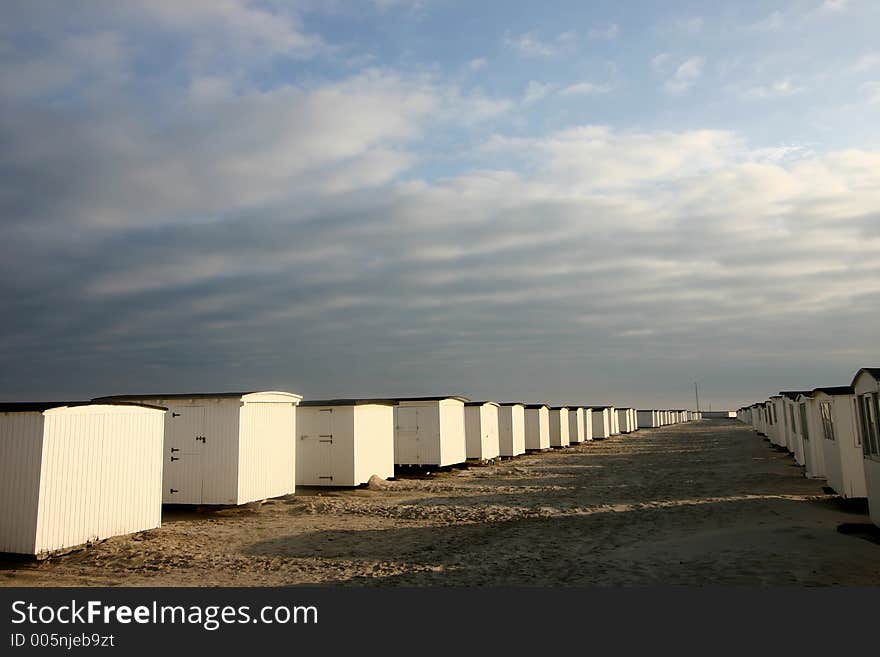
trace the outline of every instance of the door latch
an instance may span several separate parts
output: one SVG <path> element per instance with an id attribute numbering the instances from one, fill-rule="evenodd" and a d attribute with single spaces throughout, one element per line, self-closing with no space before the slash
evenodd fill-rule
<path id="1" fill-rule="evenodd" d="M 196 436 L 195 440 L 197 441 L 201 441 L 204 445 L 206 441 L 206 437 L 204 436 Z"/>

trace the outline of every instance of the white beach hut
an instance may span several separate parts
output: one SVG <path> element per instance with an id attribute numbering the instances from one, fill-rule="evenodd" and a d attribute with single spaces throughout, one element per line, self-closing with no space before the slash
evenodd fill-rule
<path id="1" fill-rule="evenodd" d="M 630 426 L 632 427 L 632 432 L 638 431 L 640 427 L 638 420 L 638 415 L 637 410 L 633 408 L 629 408 L 628 410 Z"/>
<path id="2" fill-rule="evenodd" d="M 498 458 L 500 454 L 499 429 L 499 404 L 491 401 L 467 401 L 465 405 L 466 454 L 468 459 L 487 460 Z"/>
<path id="3" fill-rule="evenodd" d="M 825 479 L 824 438 L 818 425 L 819 419 L 812 396 L 812 391 L 798 396 L 797 400 L 800 416 L 800 425 L 802 429 L 802 439 L 804 447 L 805 473 L 806 478 Z"/>
<path id="4" fill-rule="evenodd" d="M 568 408 L 569 434 L 569 440 L 571 444 L 578 444 L 582 443 L 586 440 L 585 429 L 585 418 L 584 409 L 580 407 L 570 406 Z"/>
<path id="5" fill-rule="evenodd" d="M 759 435 L 763 435 L 761 420 L 762 416 L 762 404 L 756 403 L 750 407 L 751 411 L 751 423 L 754 429 Z"/>
<path id="6" fill-rule="evenodd" d="M 569 411 L 567 406 L 556 406 L 550 408 L 550 443 L 551 447 L 566 447 L 570 445 L 569 428 Z"/>
<path id="7" fill-rule="evenodd" d="M 367 483 L 373 475 L 386 479 L 394 476 L 394 401 L 379 399 L 333 399 L 301 401 L 296 412 L 297 433 L 295 463 L 297 486 L 357 486 Z"/>
<path id="8" fill-rule="evenodd" d="M 610 405 L 609 410 L 609 417 L 611 436 L 620 435 L 621 431 L 620 427 L 619 418 L 616 407 Z"/>
<path id="9" fill-rule="evenodd" d="M 638 424 L 640 428 L 655 428 L 659 426 L 659 415 L 657 411 L 644 409 L 637 410 L 638 418 Z"/>
<path id="10" fill-rule="evenodd" d="M 504 403 L 499 406 L 499 450 L 500 456 L 509 457 L 517 456 L 525 453 L 525 405 L 521 403 Z"/>
<path id="11" fill-rule="evenodd" d="M 295 489 L 296 465 L 296 407 L 302 398 L 293 393 L 274 391 L 252 392 L 119 395 L 92 400 L 97 402 L 120 401 L 154 404 L 168 408 L 165 420 L 163 483 L 163 503 L 172 504 L 209 505 L 238 505 L 293 493 Z"/>
<path id="12" fill-rule="evenodd" d="M 786 446 L 793 456 L 798 465 L 805 465 L 802 421 L 800 416 L 801 412 L 797 399 L 801 394 L 809 394 L 809 391 L 800 390 L 796 391 L 783 391 L 779 393 L 783 398 L 784 406 L 787 415 L 788 427 Z"/>
<path id="13" fill-rule="evenodd" d="M 159 527 L 161 523 L 163 438 L 165 409 L 151 406 L 78 402 L 0 403 L 0 552 L 40 556 L 80 546 L 93 541 Z"/>
<path id="14" fill-rule="evenodd" d="M 768 409 L 767 411 L 768 402 L 764 401 L 759 404 L 759 425 L 761 434 L 769 439 L 768 416 Z"/>
<path id="15" fill-rule="evenodd" d="M 769 398 L 769 409 L 771 425 L 771 433 L 769 437 L 772 443 L 779 446 L 786 447 L 788 438 L 787 429 L 785 418 L 783 397 L 780 395 L 774 395 Z"/>
<path id="16" fill-rule="evenodd" d="M 395 408 L 395 465 L 432 465 L 441 467 L 466 462 L 467 456 L 464 404 L 469 399 L 453 395 L 443 397 L 427 397 L 399 398 L 395 400 L 399 403 Z"/>
<path id="17" fill-rule="evenodd" d="M 625 408 L 615 407 L 615 413 L 617 417 L 617 425 L 619 432 L 624 434 L 629 433 L 628 425 Z"/>
<path id="18" fill-rule="evenodd" d="M 618 422 L 619 431 L 624 434 L 632 433 L 635 429 L 631 411 L 633 409 L 616 407 L 616 411 Z"/>
<path id="19" fill-rule="evenodd" d="M 867 496 L 865 473 L 863 462 L 863 447 L 857 421 L 858 417 L 854 389 L 850 386 L 820 387 L 812 391 L 812 396 L 817 428 L 816 434 L 823 449 L 825 476 L 828 485 L 839 495 L 845 498 L 863 498 Z"/>
<path id="20" fill-rule="evenodd" d="M 585 441 L 593 441 L 593 420 L 592 409 L 589 407 L 583 407 L 584 437 Z"/>
<path id="21" fill-rule="evenodd" d="M 773 442 L 775 436 L 772 409 L 773 411 L 773 406 L 772 401 L 768 400 L 762 403 L 762 423 L 765 434 L 770 441 Z M 723 417 L 725 413 L 723 411 L 718 413 Z"/>
<path id="22" fill-rule="evenodd" d="M 880 368 L 862 368 L 856 374 L 852 383 L 858 416 L 858 423 L 863 449 L 863 465 L 870 516 L 873 523 L 880 528 Z"/>
<path id="23" fill-rule="evenodd" d="M 527 450 L 532 451 L 550 449 L 550 407 L 546 404 L 527 404 L 525 407 L 525 446 Z"/>
<path id="24" fill-rule="evenodd" d="M 594 440 L 601 440 L 611 437 L 611 407 L 607 406 L 591 406 L 592 426 L 592 435 Z"/>
<path id="25" fill-rule="evenodd" d="M 771 400 L 763 402 L 762 419 L 765 432 L 768 439 L 772 443 L 774 443 L 776 439 L 775 434 L 775 426 L 773 422 L 773 405 Z M 722 411 L 717 413 L 722 417 L 726 414 Z"/>

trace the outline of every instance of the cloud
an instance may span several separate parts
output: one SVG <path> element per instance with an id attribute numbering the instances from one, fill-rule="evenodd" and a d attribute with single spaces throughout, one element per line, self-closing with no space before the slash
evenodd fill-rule
<path id="1" fill-rule="evenodd" d="M 594 95 L 607 93 L 612 89 L 612 85 L 587 82 L 576 83 L 565 87 L 558 93 L 562 96 L 573 96 Z"/>
<path id="2" fill-rule="evenodd" d="M 775 82 L 769 85 L 760 85 L 751 87 L 742 92 L 741 97 L 747 100 L 764 100 L 789 97 L 803 92 L 806 88 L 793 84 L 790 79 L 786 78 Z"/>
<path id="3" fill-rule="evenodd" d="M 859 86 L 860 91 L 866 98 L 866 102 L 872 105 L 880 104 L 880 81 L 868 81 Z"/>
<path id="4" fill-rule="evenodd" d="M 869 52 L 864 54 L 853 64 L 848 68 L 849 72 L 856 73 L 862 73 L 872 71 L 880 68 L 880 52 Z"/>
<path id="5" fill-rule="evenodd" d="M 803 16 L 803 21 L 821 20 L 844 14 L 850 8 L 848 0 L 824 0 L 820 4 L 807 11 Z"/>
<path id="6" fill-rule="evenodd" d="M 369 0 L 375 7 L 381 11 L 387 11 L 396 8 L 401 8 L 412 11 L 424 9 L 426 5 L 426 0 Z"/>
<path id="7" fill-rule="evenodd" d="M 688 17 L 674 20 L 671 24 L 672 30 L 691 35 L 699 34 L 704 29 L 704 19 L 701 17 Z"/>
<path id="8" fill-rule="evenodd" d="M 782 13 L 778 10 L 772 12 L 764 18 L 748 25 L 748 30 L 757 31 L 776 32 L 782 29 L 786 24 Z"/>
<path id="9" fill-rule="evenodd" d="M 848 0 L 824 0 L 821 6 L 822 10 L 830 12 L 838 12 L 847 9 L 848 5 Z"/>
<path id="10" fill-rule="evenodd" d="M 44 0 L 25 3 L 13 2 L 6 8 L 9 20 L 0 30 L 0 40 L 5 32 L 10 51 L 5 54 L 6 65 L 0 73 L 0 88 L 6 96 L 56 96 L 66 101 L 86 95 L 104 95 L 108 103 L 121 95 L 167 93 L 176 84 L 197 76 L 228 78 L 231 87 L 252 84 L 247 75 L 278 60 L 299 61 L 336 55 L 338 49 L 325 43 L 321 37 L 306 30 L 294 6 L 265 4 L 241 0 L 195 0 L 183 3 L 166 0 L 134 0 L 122 4 L 96 0 L 81 5 L 76 12 L 55 11 Z M 147 60 L 162 71 L 161 76 L 147 74 L 140 68 Z M 12 27 L 27 25 L 27 39 L 15 34 Z M 139 88 L 123 89 L 140 75 Z"/>
<path id="11" fill-rule="evenodd" d="M 572 50 L 576 41 L 576 32 L 568 31 L 559 34 L 552 40 L 543 40 L 534 32 L 529 31 L 518 35 L 506 34 L 504 40 L 506 46 L 528 57 L 554 57 Z"/>
<path id="12" fill-rule="evenodd" d="M 125 44 L 122 34 L 107 30 L 70 35 L 54 42 L 39 54 L 27 50 L 22 52 L 12 48 L 6 53 L 7 65 L 0 70 L 0 90 L 6 98 L 55 95 L 77 88 L 97 85 L 117 87 L 127 80 L 126 70 L 132 56 L 131 49 Z"/>
<path id="13" fill-rule="evenodd" d="M 197 58 L 214 58 L 232 50 L 240 55 L 259 56 L 265 53 L 290 55 L 300 57 L 310 57 L 322 51 L 326 46 L 321 38 L 305 31 L 300 20 L 295 14 L 279 11 L 244 0 L 195 0 L 183 3 L 172 0 L 135 0 L 127 4 L 127 11 L 136 12 L 142 20 L 147 21 L 168 32 L 186 34 L 191 41 L 192 50 Z"/>
<path id="14" fill-rule="evenodd" d="M 705 65 L 705 58 L 701 56 L 692 56 L 676 64 L 671 56 L 666 53 L 660 53 L 650 60 L 655 73 L 665 76 L 664 88 L 667 92 L 675 94 L 682 93 L 691 88 L 702 76 Z"/>
<path id="15" fill-rule="evenodd" d="M 415 394 L 448 387 L 473 396 L 564 397 L 585 368 L 618 373 L 581 393 L 592 398 L 609 389 L 652 395 L 620 375 L 622 362 L 636 364 L 641 378 L 673 377 L 662 353 L 689 364 L 731 352 L 739 363 L 754 353 L 773 352 L 780 329 L 798 338 L 785 354 L 818 352 L 822 363 L 840 357 L 827 335 L 844 335 L 859 344 L 859 307 L 852 299 L 880 299 L 876 208 L 880 207 L 880 154 L 866 151 L 780 156 L 752 149 L 734 133 L 719 131 L 623 132 L 602 126 L 580 126 L 531 139 L 499 135 L 483 147 L 487 164 L 508 161 L 507 169 L 475 166 L 445 180 L 393 179 L 380 194 L 366 194 L 370 180 L 338 190 L 316 184 L 309 167 L 287 173 L 288 196 L 252 197 L 249 167 L 235 166 L 213 191 L 231 187 L 219 216 L 152 225 L 139 218 L 148 204 L 128 203 L 129 219 L 80 241 L 67 237 L 59 247 L 7 233 L 15 246 L 3 262 L 0 292 L 9 311 L 1 353 L 15 379 L 5 389 L 54 390 L 59 386 L 95 394 L 134 387 L 120 372 L 137 370 L 139 385 L 190 388 L 280 385 L 309 394 Z M 420 136 L 418 117 L 442 107 L 442 93 L 436 89 L 425 106 L 403 79 L 373 76 L 317 92 L 309 102 L 337 93 L 342 107 L 388 94 L 392 101 L 375 109 L 416 105 L 376 131 L 357 128 L 358 142 L 337 134 L 345 119 L 331 117 L 312 137 L 344 162 L 361 162 L 367 172 L 383 167 L 370 157 L 395 157 L 394 143 Z M 56 177 L 57 213 L 84 201 Z M 173 164 L 191 145 L 170 140 L 151 145 Z M 238 147 L 198 153 L 200 166 L 236 154 Z M 105 185 L 89 207 L 114 206 L 114 185 Z M 18 185 L 44 187 L 39 171 L 19 172 Z M 90 157 L 65 174 L 78 181 L 97 162 Z M 61 142 L 54 156 L 80 150 L 82 144 Z M 559 353 L 574 353 L 574 363 L 555 364 Z M 352 157 L 352 143 L 365 143 L 366 155 Z M 150 136 L 134 134 L 139 150 L 147 149 Z M 491 381 L 472 378 L 475 370 L 492 372 Z M 242 114 L 221 115 L 228 129 Z M 208 211 L 190 202 L 177 212 Z M 227 198 L 244 197 L 235 207 Z"/>
<path id="16" fill-rule="evenodd" d="M 612 23 L 605 27 L 595 27 L 590 29 L 588 33 L 588 38 L 595 39 L 614 40 L 619 36 L 620 30 L 618 24 Z"/>
<path id="17" fill-rule="evenodd" d="M 532 80 L 527 85 L 523 98 L 523 104 L 528 105 L 532 104 L 546 97 L 555 87 L 555 85 L 548 83 L 542 83 Z"/>
<path id="18" fill-rule="evenodd" d="M 488 65 L 487 59 L 485 57 L 481 57 L 470 60 L 467 65 L 468 69 L 473 72 L 480 71 L 486 69 Z"/>
<path id="19" fill-rule="evenodd" d="M 651 65 L 655 72 L 662 73 L 666 71 L 671 60 L 671 55 L 668 53 L 659 53 L 651 59 Z"/>
<path id="20" fill-rule="evenodd" d="M 583 126 L 557 132 L 542 138 L 528 139 L 497 136 L 484 145 L 484 151 L 516 153 L 526 157 L 532 168 L 539 165 L 546 175 L 540 184 L 547 188 L 558 188 L 564 197 L 570 195 L 573 189 L 597 191 L 615 189 L 621 190 L 651 184 L 658 180 L 685 178 L 704 170 L 711 170 L 730 160 L 742 147 L 738 139 L 732 134 L 722 131 L 695 131 L 684 133 L 615 133 L 605 126 Z"/>
<path id="21" fill-rule="evenodd" d="M 509 110 L 512 102 L 435 85 L 425 79 L 407 79 L 373 69 L 350 78 L 313 89 L 284 86 L 269 91 L 229 95 L 222 81 L 196 82 L 189 98 L 165 109 L 161 132 L 153 127 L 149 110 L 113 116 L 99 110 L 94 116 L 67 116 L 53 112 L 6 112 L 0 126 L 9 147 L 0 163 L 10 175 L 68 176 L 63 172 L 70 167 L 79 168 L 74 198 L 41 197 L 41 204 L 26 200 L 32 189 L 10 189 L 5 201 L 21 226 L 29 226 L 32 216 L 44 212 L 84 227 L 122 227 L 134 221 L 143 225 L 179 221 L 181 216 L 201 216 L 278 203 L 301 196 L 371 187 L 388 183 L 414 162 L 408 147 L 421 137 L 425 121 L 475 124 Z M 90 167 L 77 167 L 78 153 L 89 153 Z M 55 203 L 65 203 L 63 213 Z"/>

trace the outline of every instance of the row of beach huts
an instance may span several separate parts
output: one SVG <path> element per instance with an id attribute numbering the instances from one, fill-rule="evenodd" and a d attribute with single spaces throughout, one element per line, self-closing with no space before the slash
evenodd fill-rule
<path id="1" fill-rule="evenodd" d="M 826 480 L 828 487 L 843 498 L 867 498 L 871 521 L 880 528 L 880 368 L 862 368 L 855 375 L 850 385 L 783 391 L 762 402 L 738 409 L 736 418 L 750 425 L 773 444 L 789 451 L 798 465 L 804 466 L 806 477 Z"/>
<path id="2" fill-rule="evenodd" d="M 109 396 L 81 402 L 0 402 L 0 552 L 44 556 L 100 540 L 161 526 L 162 504 L 211 505 L 240 505 L 295 493 L 296 486 L 360 486 L 375 476 L 385 479 L 395 476 L 395 466 L 441 467 L 506 457 L 607 438 L 613 435 L 700 419 L 700 413 L 683 410 L 640 410 L 607 406 L 553 406 L 543 403 L 501 403 L 450 396 L 380 399 L 306 400 L 290 392 L 253 392 Z"/>

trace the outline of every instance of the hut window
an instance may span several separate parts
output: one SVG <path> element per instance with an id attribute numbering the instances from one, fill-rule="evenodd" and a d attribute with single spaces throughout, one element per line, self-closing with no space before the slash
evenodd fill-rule
<path id="1" fill-rule="evenodd" d="M 835 440 L 832 415 L 830 402 L 822 402 L 820 405 L 820 415 L 822 423 L 824 438 L 828 440 Z"/>
<path id="2" fill-rule="evenodd" d="M 875 458 L 880 457 L 880 436 L 878 436 L 878 423 L 877 394 L 872 395 L 864 395 L 859 397 L 858 411 L 859 423 L 863 439 L 863 449 L 865 456 Z"/>
<path id="3" fill-rule="evenodd" d="M 880 399 L 878 399 L 878 393 L 873 393 L 871 396 L 873 404 L 870 403 L 871 399 L 866 399 L 866 405 L 870 407 L 870 415 L 872 420 L 872 426 L 871 431 L 874 441 L 873 450 L 872 454 L 876 457 L 880 457 Z"/>

